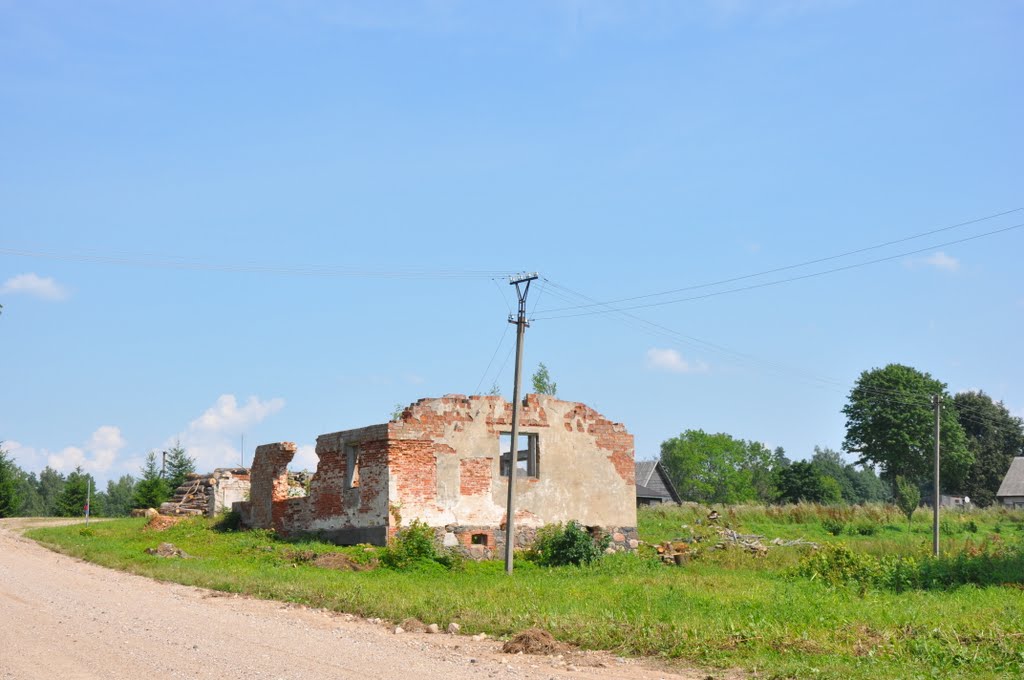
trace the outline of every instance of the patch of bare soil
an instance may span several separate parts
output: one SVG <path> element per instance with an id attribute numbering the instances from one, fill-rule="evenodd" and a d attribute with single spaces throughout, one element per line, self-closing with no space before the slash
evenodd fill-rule
<path id="1" fill-rule="evenodd" d="M 559 642 L 548 632 L 541 629 L 531 628 L 517 634 L 503 645 L 502 651 L 509 654 L 523 653 L 523 654 L 546 655 L 555 654 L 567 650 L 569 646 Z"/>
<path id="2" fill-rule="evenodd" d="M 405 632 L 418 633 L 426 632 L 427 628 L 426 624 L 415 618 L 408 618 L 401 622 L 400 626 Z"/>
<path id="3" fill-rule="evenodd" d="M 164 531 L 180 522 L 185 517 L 181 516 L 175 516 L 155 515 L 150 520 L 143 528 L 144 531 Z"/>

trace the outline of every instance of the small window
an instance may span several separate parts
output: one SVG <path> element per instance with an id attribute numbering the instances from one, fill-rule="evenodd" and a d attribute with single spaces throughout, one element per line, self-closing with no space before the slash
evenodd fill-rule
<path id="1" fill-rule="evenodd" d="M 471 535 L 471 545 L 479 545 L 488 546 L 488 538 L 487 534 L 483 533 L 476 533 Z"/>
<path id="2" fill-rule="evenodd" d="M 346 466 L 345 485 L 348 490 L 359 486 L 359 449 L 357 445 L 352 445 L 346 444 L 344 448 L 346 459 Z"/>
<path id="3" fill-rule="evenodd" d="M 516 460 L 517 477 L 538 477 L 538 435 L 534 433 L 522 433 L 518 435 L 519 443 Z M 508 476 L 511 444 L 511 433 L 501 433 L 500 440 L 501 468 L 500 472 L 501 476 Z"/>

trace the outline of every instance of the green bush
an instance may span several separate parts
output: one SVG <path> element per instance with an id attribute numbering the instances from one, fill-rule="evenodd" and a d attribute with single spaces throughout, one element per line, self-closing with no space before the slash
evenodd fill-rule
<path id="1" fill-rule="evenodd" d="M 528 556 L 542 566 L 584 565 L 593 563 L 601 558 L 611 541 L 611 537 L 607 535 L 600 539 L 594 539 L 577 521 L 573 520 L 565 525 L 559 524 L 547 525 L 538 531 L 532 551 Z"/>
<path id="2" fill-rule="evenodd" d="M 872 536 L 876 534 L 879 528 L 877 524 L 866 522 L 860 522 L 850 526 L 850 534 L 864 536 Z"/>
<path id="3" fill-rule="evenodd" d="M 931 556 L 919 558 L 890 555 L 879 558 L 866 553 L 857 552 L 842 544 L 830 544 L 804 557 L 792 573 L 799 576 L 820 581 L 832 586 L 850 585 L 860 589 L 875 588 L 891 590 L 899 592 L 910 589 L 945 589 L 969 584 L 983 585 L 1015 584 L 1024 582 L 1024 546 L 1008 546 L 999 539 L 975 545 L 969 540 L 961 552 L 936 558 Z"/>
<path id="4" fill-rule="evenodd" d="M 829 533 L 834 536 L 838 536 L 844 533 L 846 526 L 845 522 L 835 519 L 831 519 L 827 518 L 822 520 L 821 523 L 822 527 Z"/>
<path id="5" fill-rule="evenodd" d="M 399 529 L 390 543 L 381 553 L 381 562 L 384 566 L 396 569 L 406 569 L 414 565 L 431 562 L 437 562 L 440 556 L 436 546 L 434 530 L 425 523 L 417 519 L 412 522 L 409 526 Z"/>

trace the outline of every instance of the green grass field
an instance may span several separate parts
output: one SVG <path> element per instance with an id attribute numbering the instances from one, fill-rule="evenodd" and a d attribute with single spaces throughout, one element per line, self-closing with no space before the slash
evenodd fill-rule
<path id="1" fill-rule="evenodd" d="M 361 572 L 340 572 L 309 565 L 302 552 L 344 552 L 362 561 L 372 555 L 361 548 L 341 548 L 313 541 L 285 542 L 268 532 L 221 532 L 205 520 L 188 520 L 162 533 L 144 531 L 144 519 L 100 522 L 86 529 L 76 526 L 32 530 L 28 535 L 57 550 L 104 565 L 170 581 L 399 621 L 412 616 L 428 623 L 458 621 L 466 632 L 505 636 L 531 626 L 541 626 L 565 641 L 624 654 L 678 659 L 707 668 L 741 668 L 763 677 L 880 678 L 956 677 L 1003 678 L 1024 676 L 1024 565 L 1019 558 L 982 562 L 983 569 L 999 569 L 995 584 L 895 591 L 872 587 L 832 586 L 794 573 L 807 549 L 774 547 L 760 559 L 737 549 L 714 550 L 703 542 L 698 556 L 684 567 L 663 566 L 650 551 L 610 556 L 592 567 L 541 568 L 519 559 L 514 577 L 508 579 L 499 562 L 466 563 L 465 569 L 450 571 L 438 565 L 406 572 L 383 569 Z M 842 542 L 861 554 L 923 556 L 930 546 L 930 516 L 919 510 L 911 525 L 895 509 L 876 507 L 849 509 L 804 505 L 779 508 L 751 506 L 720 508 L 721 521 L 742 532 L 825 543 Z M 1024 540 L 1024 513 L 997 510 L 943 516 L 943 549 L 951 554 L 976 554 L 978 545 L 1019 546 Z M 708 510 L 687 507 L 642 510 L 639 518 L 641 538 L 652 543 L 686 537 Z M 172 542 L 198 559 L 162 559 L 142 552 L 162 541 Z"/>

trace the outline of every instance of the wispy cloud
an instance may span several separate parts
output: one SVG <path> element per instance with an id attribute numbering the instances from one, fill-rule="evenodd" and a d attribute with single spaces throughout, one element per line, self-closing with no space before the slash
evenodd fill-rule
<path id="1" fill-rule="evenodd" d="M 692 362 L 683 358 L 679 352 L 673 349 L 650 348 L 647 352 L 647 364 L 650 369 L 678 373 L 702 373 L 709 371 L 709 366 L 703 361 Z"/>
<path id="2" fill-rule="evenodd" d="M 927 256 L 911 258 L 904 261 L 905 266 L 911 269 L 916 269 L 922 267 L 928 267 L 951 273 L 957 272 L 961 268 L 961 264 L 960 260 L 941 251 L 937 251 Z"/>
<path id="3" fill-rule="evenodd" d="M 50 277 L 41 277 L 31 272 L 11 277 L 0 286 L 0 294 L 24 294 L 51 301 L 61 301 L 68 297 L 67 290 Z"/>
<path id="4" fill-rule="evenodd" d="M 924 258 L 924 263 L 933 267 L 943 270 L 953 272 L 960 269 L 960 262 L 958 259 L 948 255 L 941 251 L 937 252 Z"/>
<path id="5" fill-rule="evenodd" d="M 179 441 L 190 456 L 196 459 L 197 470 L 208 471 L 218 467 L 239 465 L 241 458 L 239 437 L 248 429 L 260 423 L 283 408 L 286 402 L 281 397 L 263 400 L 256 396 L 250 396 L 244 404 L 240 406 L 234 394 L 224 394 L 219 397 L 215 403 L 190 423 L 185 430 L 166 442 L 168 447 Z M 252 463 L 247 457 L 246 464 Z"/>

